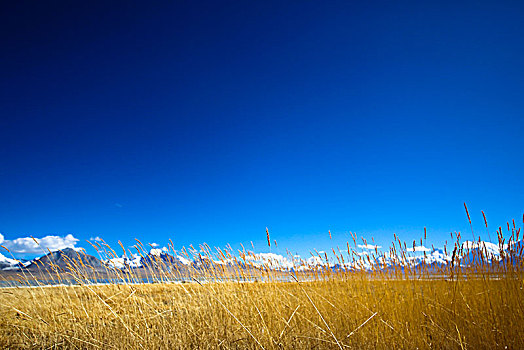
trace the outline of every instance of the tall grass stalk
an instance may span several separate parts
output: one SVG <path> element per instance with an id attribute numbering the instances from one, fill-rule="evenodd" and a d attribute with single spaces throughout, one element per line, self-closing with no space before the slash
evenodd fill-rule
<path id="1" fill-rule="evenodd" d="M 23 269 L 0 277 L 0 282 L 11 283 L 13 287 L 0 289 L 0 348 L 130 349 L 187 349 L 202 348 L 225 349 L 330 349 L 370 348 L 389 349 L 467 349 L 524 348 L 521 328 L 524 323 L 523 245 L 519 238 L 521 229 L 513 221 L 505 237 L 499 227 L 497 254 L 477 237 L 467 243 L 461 241 L 460 233 L 451 234 L 452 240 L 445 248 L 448 264 L 430 264 L 428 259 L 413 265 L 416 241 L 408 244 L 395 236 L 390 248 L 383 251 L 375 249 L 364 255 L 358 247 L 359 238 L 352 232 L 352 244 L 347 241 L 347 251 L 333 248 L 331 254 L 316 252 L 311 260 L 298 260 L 290 256 L 294 269 L 282 268 L 270 260 L 260 265 L 260 256 L 244 248 L 234 251 L 232 247 L 212 249 L 205 244 L 176 251 L 170 241 L 168 255 L 195 261 L 191 266 L 148 254 L 148 250 L 138 239 L 134 249 L 147 262 L 142 269 L 105 267 L 101 270 L 89 265 L 89 259 L 83 251 L 65 259 L 65 265 L 36 263 L 37 269 Z M 90 243 L 101 257 L 116 258 L 118 253 L 102 240 Z M 131 254 L 120 242 L 118 247 L 127 255 Z M 420 242 L 427 242 L 425 230 Z M 272 243 L 266 229 L 268 247 Z"/>

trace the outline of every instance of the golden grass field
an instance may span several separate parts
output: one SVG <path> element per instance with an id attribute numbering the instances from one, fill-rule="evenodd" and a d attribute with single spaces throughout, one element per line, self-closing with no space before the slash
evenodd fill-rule
<path id="1" fill-rule="evenodd" d="M 464 349 L 499 348 L 520 349 L 524 347 L 522 324 L 524 319 L 522 278 L 491 280 L 448 281 L 440 280 L 404 280 L 376 281 L 356 278 L 347 280 L 318 281 L 301 283 L 239 283 L 120 285 L 10 289 L 0 291 L 1 318 L 0 325 L 0 347 L 5 348 L 67 348 L 140 349 L 209 348 L 224 349 L 262 348 L 266 349 L 359 348 L 403 349 L 408 348 Z"/>
<path id="2" fill-rule="evenodd" d="M 29 288 L 0 288 L 0 348 L 19 349 L 265 349 L 524 349 L 524 296 L 522 244 L 512 244 L 497 263 L 488 264 L 488 252 L 476 251 L 474 258 L 455 244 L 452 264 L 440 270 L 397 268 L 387 270 L 375 268 L 367 272 L 353 270 L 334 272 L 327 268 L 316 274 L 297 274 L 260 267 L 256 269 L 262 282 L 220 281 L 243 274 L 245 269 L 210 265 L 192 273 L 201 275 L 191 283 L 119 284 L 98 285 L 88 283 L 82 270 L 81 255 L 62 276 L 69 275 L 80 285 L 74 286 L 41 286 Z M 507 240 L 499 235 L 500 245 L 519 242 L 520 229 L 515 229 Z M 406 245 L 399 242 L 393 249 L 401 257 L 406 255 Z M 121 272 L 123 280 L 134 272 Z M 165 274 L 157 267 L 151 274 Z M 287 282 L 277 281 L 287 276 Z"/>

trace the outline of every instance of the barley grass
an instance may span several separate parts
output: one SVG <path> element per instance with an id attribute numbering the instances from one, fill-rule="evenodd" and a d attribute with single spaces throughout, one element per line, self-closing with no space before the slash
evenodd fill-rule
<path id="1" fill-rule="evenodd" d="M 410 266 L 407 244 L 396 239 L 389 252 L 398 259 L 398 264 L 386 268 L 382 265 L 385 254 L 375 250 L 375 254 L 364 256 L 355 254 L 358 239 L 352 234 L 354 248 L 348 241 L 346 253 L 333 249 L 332 261 L 340 262 L 345 268 L 335 270 L 310 266 L 311 271 L 293 272 L 252 264 L 244 247 L 235 254 L 231 248 L 213 250 L 205 245 L 184 252 L 187 258 L 200 259 L 199 267 L 173 268 L 158 259 L 142 270 L 119 270 L 95 271 L 86 265 L 81 253 L 69 262 L 68 269 L 42 269 L 38 275 L 21 271 L 18 284 L 28 283 L 31 278 L 52 280 L 58 283 L 73 280 L 76 286 L 38 286 L 30 288 L 17 287 L 0 289 L 0 348 L 21 349 L 264 349 L 489 349 L 524 349 L 523 323 L 524 319 L 523 246 L 519 241 L 520 229 L 513 224 L 505 238 L 499 228 L 498 238 L 502 259 L 493 261 L 486 247 L 471 251 L 460 242 L 460 232 L 453 235 L 452 263 L 442 266 Z M 93 276 L 105 279 L 109 275 L 120 278 L 121 284 L 93 284 Z M 104 243 L 94 246 L 110 256 L 117 256 L 116 252 Z M 157 283 L 134 284 L 138 277 Z M 145 247 L 138 240 L 137 251 L 145 255 Z M 365 272 L 360 266 L 372 267 Z M 330 259 L 320 254 L 319 259 Z M 172 282 L 183 280 L 189 283 Z"/>

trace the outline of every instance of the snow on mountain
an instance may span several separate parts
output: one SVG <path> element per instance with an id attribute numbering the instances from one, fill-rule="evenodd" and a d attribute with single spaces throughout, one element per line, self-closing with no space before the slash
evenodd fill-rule
<path id="1" fill-rule="evenodd" d="M 109 259 L 105 260 L 104 261 L 108 267 L 117 268 L 117 269 L 132 268 L 137 268 L 142 267 L 142 263 L 141 262 L 142 258 L 139 254 L 134 254 L 130 257 L 123 255 L 122 257 Z"/>
<path id="2" fill-rule="evenodd" d="M 191 265 L 192 263 L 192 261 L 182 256 L 177 254 L 175 257 L 179 260 L 178 261 L 184 265 Z"/>
<path id="3" fill-rule="evenodd" d="M 366 247 L 365 251 L 357 252 L 345 262 L 336 262 L 333 256 L 328 257 L 323 251 L 304 259 L 299 256 L 288 257 L 273 253 L 250 253 L 244 256 L 246 263 L 256 267 L 265 267 L 277 270 L 293 270 L 302 271 L 329 268 L 335 269 L 368 270 L 374 268 L 391 268 L 395 266 L 406 266 L 415 267 L 422 264 L 443 266 L 450 263 L 452 259 L 450 251 L 446 254 L 442 249 L 431 249 L 421 246 L 406 249 L 403 258 L 399 255 L 392 255 L 388 252 L 376 254 L 370 247 Z M 192 257 L 174 252 L 173 256 L 169 254 L 168 249 L 164 248 L 152 248 L 146 256 L 135 254 L 101 260 L 105 266 L 118 269 L 152 267 L 169 266 L 173 265 L 201 267 L 205 264 L 233 265 L 244 260 L 240 258 L 236 259 L 216 260 L 206 255 L 201 255 L 195 252 Z M 473 257 L 481 254 L 487 262 L 501 260 L 504 252 L 513 251 L 522 249 L 523 241 L 513 242 L 502 246 L 489 242 L 464 241 L 457 251 L 461 264 L 467 264 L 474 261 Z M 8 258 L 0 253 L 0 270 L 17 269 L 24 267 L 30 267 L 34 265 L 31 261 L 25 263 L 14 259 Z M 65 254 L 76 258 L 78 249 L 68 249 L 59 254 Z M 40 260 L 45 257 L 41 257 L 33 260 Z"/>
<path id="4" fill-rule="evenodd" d="M 445 252 L 439 249 L 435 249 L 431 254 L 427 255 L 427 257 L 424 262 L 427 264 L 435 264 L 433 263 L 442 264 L 446 264 L 450 262 L 452 257 L 444 253 Z"/>
<path id="5" fill-rule="evenodd" d="M 174 264 L 190 265 L 194 262 L 180 255 L 176 254 L 173 256 L 168 253 L 168 249 L 164 247 L 165 248 L 152 248 L 146 256 L 142 256 L 138 254 L 132 254 L 131 256 L 123 255 L 121 257 L 106 259 L 102 260 L 108 267 L 120 269 L 131 268 L 131 269 L 140 268 L 147 266 L 155 265 L 159 263 Z"/>
<path id="6" fill-rule="evenodd" d="M 149 253 L 151 256 L 155 256 L 159 257 L 163 255 L 163 254 L 167 254 L 168 250 L 166 247 L 164 247 L 160 249 L 156 248 L 151 249 Z"/>
<path id="7" fill-rule="evenodd" d="M 0 263 L 2 263 L 13 264 L 17 262 L 15 259 L 8 258 L 4 256 L 4 255 L 0 253 Z"/>
<path id="8" fill-rule="evenodd" d="M 283 256 L 278 254 L 272 253 L 259 253 L 255 254 L 251 254 L 246 256 L 246 261 L 250 262 L 255 266 L 260 266 L 264 265 L 270 268 L 279 269 L 290 269 L 294 267 L 294 262 Z"/>
<path id="9" fill-rule="evenodd" d="M 481 242 L 475 241 L 466 241 L 461 244 L 461 247 L 464 252 L 470 251 L 479 251 L 486 252 L 491 256 L 499 256 L 500 254 L 500 249 L 499 245 L 490 242 L 486 242 L 482 241 Z M 507 246 L 502 248 L 505 250 L 506 248 L 507 250 Z"/>
<path id="10" fill-rule="evenodd" d="M 0 253 L 0 269 L 5 270 L 20 268 L 21 262 L 15 259 L 5 257 L 4 255 Z"/>
<path id="11" fill-rule="evenodd" d="M 386 253 L 376 256 L 372 250 L 366 248 L 367 251 L 360 252 L 355 255 L 356 261 L 342 264 L 334 262 L 331 256 L 331 262 L 327 262 L 323 251 L 304 260 L 299 256 L 288 257 L 273 253 L 251 253 L 245 256 L 245 261 L 250 265 L 257 267 L 266 267 L 277 270 L 292 270 L 303 271 L 321 268 L 360 270 L 370 270 L 374 267 L 385 268 L 390 268 L 394 266 L 406 266 L 415 267 L 422 264 L 443 266 L 451 262 L 451 254 L 447 254 L 441 249 L 430 249 L 423 246 L 418 246 L 406 249 L 405 258 Z M 108 266 L 121 269 L 128 268 L 139 268 L 160 262 L 167 264 L 180 264 L 197 268 L 204 264 L 215 264 L 220 265 L 235 264 L 235 260 L 216 260 L 206 255 L 195 255 L 194 259 L 177 254 L 169 255 L 166 247 L 161 249 L 157 248 L 151 249 L 148 255 L 144 257 L 135 254 L 131 257 L 126 256 L 105 260 Z M 463 254 L 474 254 L 475 249 L 487 253 L 488 259 L 500 259 L 500 250 L 498 245 L 488 242 L 478 242 L 466 241 L 461 244 Z"/>
<path id="12" fill-rule="evenodd" d="M 443 266 L 450 263 L 452 258 L 450 253 L 446 254 L 442 249 L 431 249 L 421 246 L 406 249 L 404 258 L 386 253 L 375 256 L 374 252 L 366 247 L 366 251 L 355 253 L 355 261 L 340 263 L 336 263 L 332 257 L 327 262 L 324 251 L 304 259 L 299 256 L 288 257 L 273 253 L 252 253 L 245 255 L 245 261 L 250 265 L 257 267 L 266 267 L 277 270 L 292 270 L 303 271 L 328 267 L 333 269 L 370 270 L 374 268 L 390 268 L 396 266 L 406 266 L 415 267 L 422 264 L 434 266 Z M 165 263 L 179 263 L 183 265 L 199 267 L 203 264 L 215 264 L 220 265 L 235 264 L 235 260 L 215 260 L 205 255 L 196 255 L 194 260 L 175 253 L 174 256 L 168 254 L 166 248 L 161 249 L 153 248 L 145 258 L 137 255 L 106 260 L 108 266 L 122 269 L 126 267 L 133 268 L 140 268 L 146 264 L 159 259 Z M 500 247 L 496 244 L 488 242 L 479 242 L 465 241 L 460 245 L 462 257 L 475 255 L 481 250 L 488 260 L 500 260 Z M 511 247 L 516 247 L 520 242 L 512 242 Z M 504 245 L 504 250 L 510 249 L 509 245 Z"/>
<path id="13" fill-rule="evenodd" d="M 324 266 L 326 263 L 326 261 L 319 256 L 310 256 L 306 261 L 308 266 Z"/>

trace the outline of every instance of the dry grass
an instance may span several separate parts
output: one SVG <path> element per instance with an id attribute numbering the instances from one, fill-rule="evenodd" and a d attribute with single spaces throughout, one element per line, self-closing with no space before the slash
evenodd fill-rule
<path id="1" fill-rule="evenodd" d="M 0 290 L 0 346 L 4 348 L 108 348 L 129 349 L 135 348 L 158 349 L 187 348 L 295 348 L 299 349 L 326 348 L 342 348 L 472 348 L 524 348 L 521 327 L 524 319 L 522 279 L 480 280 L 449 282 L 443 280 L 377 281 L 355 279 L 343 281 L 332 280 L 301 283 L 247 283 L 120 285 L 11 289 Z"/>
<path id="2" fill-rule="evenodd" d="M 73 277 L 81 285 L 46 287 L 0 289 L 0 348 L 141 349 L 186 349 L 202 348 L 225 349 L 338 349 L 342 348 L 417 349 L 494 349 L 499 348 L 524 349 L 522 330 L 524 318 L 524 292 L 521 245 L 505 254 L 499 263 L 487 264 L 488 255 L 483 251 L 472 257 L 457 245 L 453 250 L 453 264 L 440 270 L 399 268 L 384 271 L 377 268 L 370 272 L 321 270 L 318 274 L 299 274 L 293 277 L 287 272 L 241 266 L 242 257 L 238 258 L 237 265 L 228 268 L 212 265 L 193 271 L 164 271 L 161 266 L 151 267 L 149 273 L 169 279 L 169 274 L 191 274 L 199 277 L 192 283 L 124 284 L 97 285 L 89 284 L 79 262 L 72 262 L 71 269 L 62 273 Z M 236 276 L 239 281 L 246 275 L 255 273 L 268 282 L 218 282 Z M 392 248 L 400 258 L 406 254 L 405 245 L 397 241 Z M 509 241 L 518 241 L 519 230 L 514 228 Z M 120 272 L 122 278 L 131 278 L 132 272 Z M 501 245 L 507 243 L 500 231 L 499 240 Z M 290 282 L 277 282 L 286 275 Z"/>

